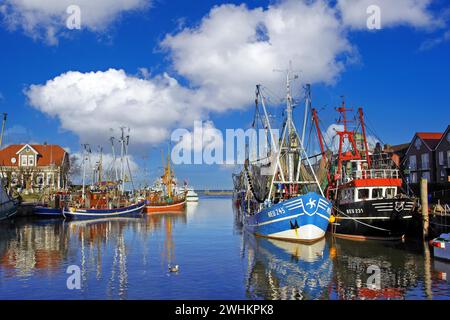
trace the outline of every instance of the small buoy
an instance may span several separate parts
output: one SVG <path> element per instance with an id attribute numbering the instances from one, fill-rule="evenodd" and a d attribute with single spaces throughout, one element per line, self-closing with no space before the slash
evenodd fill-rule
<path id="1" fill-rule="evenodd" d="M 179 265 L 171 266 L 169 264 L 169 272 L 178 272 L 179 270 Z"/>
<path id="2" fill-rule="evenodd" d="M 337 220 L 336 219 L 334 215 L 331 215 L 329 219 L 330 224 L 331 223 L 333 223 Z"/>

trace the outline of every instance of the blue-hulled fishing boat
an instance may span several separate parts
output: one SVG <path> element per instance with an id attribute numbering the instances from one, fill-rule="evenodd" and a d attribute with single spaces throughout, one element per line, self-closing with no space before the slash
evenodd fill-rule
<path id="1" fill-rule="evenodd" d="M 120 157 L 120 178 L 114 165 L 115 159 L 114 138 L 111 138 L 114 158 L 113 160 L 112 169 L 116 174 L 115 181 L 103 181 L 103 177 L 102 150 L 100 150 L 100 157 L 94 168 L 93 176 L 94 178 L 88 189 L 85 182 L 86 178 L 86 164 L 91 162 L 90 158 L 91 150 L 89 145 L 84 145 L 83 160 L 83 177 L 81 197 L 74 197 L 63 209 L 63 217 L 71 219 L 89 219 L 136 216 L 141 215 L 146 204 L 145 198 L 132 197 L 132 193 L 125 191 L 125 182 L 132 176 L 127 155 L 129 139 L 129 135 L 125 136 L 125 127 L 121 127 L 122 136 L 118 139 L 121 145 Z M 125 164 L 127 164 L 128 172 L 128 178 L 126 175 Z"/>
<path id="2" fill-rule="evenodd" d="M 63 209 L 71 199 L 71 194 L 66 191 L 58 191 L 54 192 L 51 192 L 45 195 L 39 204 L 35 206 L 33 211 L 35 215 L 39 216 L 48 217 L 63 217 Z"/>
<path id="3" fill-rule="evenodd" d="M 323 237 L 327 229 L 331 213 L 331 205 L 329 201 L 315 193 L 311 192 L 305 195 L 292 198 L 272 206 L 263 209 L 256 214 L 247 216 L 246 223 L 248 229 L 257 235 L 277 239 L 308 242 L 317 240 Z"/>
<path id="4" fill-rule="evenodd" d="M 63 209 L 63 213 L 64 217 L 74 219 L 88 219 L 101 218 L 124 217 L 137 216 L 142 215 L 145 205 L 145 201 L 141 200 L 136 203 L 126 206 L 116 208 L 106 209 L 86 209 L 71 207 Z"/>
<path id="5" fill-rule="evenodd" d="M 267 150 L 261 151 L 261 140 L 257 150 L 246 150 L 246 160 L 244 165 L 243 172 L 246 178 L 244 192 L 240 190 L 234 190 L 241 196 L 237 201 L 240 205 L 244 216 L 243 219 L 245 228 L 258 236 L 296 242 L 314 242 L 324 237 L 331 217 L 332 204 L 324 196 L 322 186 L 318 179 L 326 176 L 326 158 L 316 159 L 313 166 L 304 146 L 305 134 L 308 121 L 308 111 L 311 107 L 310 94 L 310 87 L 306 86 L 305 110 L 302 137 L 298 134 L 292 115 L 295 104 L 291 91 L 291 82 L 296 78 L 289 69 L 287 73 L 287 87 L 286 106 L 281 137 L 272 128 L 265 102 L 265 98 L 261 86 L 257 85 L 256 94 L 256 111 L 252 129 L 258 130 L 265 133 L 264 141 L 268 143 Z M 250 155 L 258 153 L 257 159 L 250 159 Z"/>

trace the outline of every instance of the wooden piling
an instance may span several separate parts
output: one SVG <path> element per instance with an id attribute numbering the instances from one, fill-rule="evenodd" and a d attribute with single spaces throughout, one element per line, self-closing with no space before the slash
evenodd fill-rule
<path id="1" fill-rule="evenodd" d="M 428 237 L 429 221 L 428 200 L 428 191 L 427 180 L 423 178 L 422 177 L 420 184 L 421 201 L 423 228 L 423 237 L 424 239 Z"/>

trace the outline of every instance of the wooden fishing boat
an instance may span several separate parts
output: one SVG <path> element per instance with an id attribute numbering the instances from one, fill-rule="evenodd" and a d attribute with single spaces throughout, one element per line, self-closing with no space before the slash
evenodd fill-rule
<path id="1" fill-rule="evenodd" d="M 144 196 L 146 200 L 146 203 L 144 211 L 147 213 L 168 212 L 184 212 L 186 205 L 186 200 L 187 190 L 184 188 L 177 188 L 177 181 L 174 176 L 174 172 L 171 168 L 171 164 L 170 155 L 167 158 L 167 163 L 164 167 L 164 174 L 152 189 L 144 190 Z M 164 163 L 164 156 L 163 158 L 163 165 Z"/>

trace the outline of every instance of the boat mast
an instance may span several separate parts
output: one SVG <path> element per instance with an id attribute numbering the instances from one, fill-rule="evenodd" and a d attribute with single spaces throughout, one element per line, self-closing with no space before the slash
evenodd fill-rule
<path id="1" fill-rule="evenodd" d="M 121 157 L 120 161 L 121 165 L 120 170 L 120 176 L 121 186 L 120 188 L 122 193 L 124 192 L 125 184 L 124 186 L 125 180 L 125 170 L 124 166 L 125 146 L 125 141 L 124 129 L 127 127 L 120 127 L 121 131 L 121 136 L 120 140 L 121 146 L 121 152 L 120 150 Z"/>
<path id="2" fill-rule="evenodd" d="M 368 163 L 368 169 L 370 169 L 371 165 L 371 160 L 369 156 L 369 152 L 367 139 L 365 127 L 364 117 L 362 108 L 359 108 L 358 110 L 363 136 L 365 150 L 367 165 Z"/>
<path id="3" fill-rule="evenodd" d="M 311 88 L 310 84 L 306 84 L 305 89 L 306 93 L 305 91 L 306 98 L 305 96 L 305 104 L 304 117 L 302 133 L 302 141 L 301 139 L 302 145 L 304 145 L 306 130 L 308 115 L 308 111 L 311 107 Z"/>
<path id="4" fill-rule="evenodd" d="M 119 173 L 117 172 L 116 159 L 116 151 L 114 147 L 114 137 L 112 137 L 108 139 L 111 141 L 112 155 L 113 155 L 112 168 L 113 169 L 115 174 L 114 181 L 116 181 L 116 183 L 119 179 Z"/>
<path id="5" fill-rule="evenodd" d="M 291 81 L 297 78 L 298 76 L 292 77 L 292 72 L 291 67 L 287 73 L 286 85 L 287 87 L 286 99 L 287 129 L 287 137 L 288 159 L 288 166 L 287 166 L 289 182 L 293 182 L 294 178 L 294 155 L 292 143 L 293 124 L 292 117 L 293 101 L 292 96 Z"/>
<path id="6" fill-rule="evenodd" d="M 83 165 L 83 169 L 82 186 L 82 200 L 84 205 L 85 200 L 85 196 L 86 194 L 85 190 L 86 184 L 86 163 L 88 159 L 88 153 L 90 152 L 90 148 L 89 144 L 83 144 L 83 162 L 82 160 Z"/>
<path id="7" fill-rule="evenodd" d="M 292 95 L 291 83 L 299 77 L 292 74 L 292 65 L 287 71 L 286 84 L 287 88 L 286 93 L 286 119 L 284 123 L 279 151 L 277 154 L 276 163 L 273 174 L 269 192 L 272 197 L 274 185 L 279 183 L 289 185 L 289 193 L 297 193 L 298 186 L 301 185 L 315 184 L 322 195 L 324 194 L 302 142 L 302 139 L 299 135 L 294 123 L 292 115 L 294 105 Z M 300 181 L 301 161 L 305 161 L 314 180 L 308 181 L 304 180 Z M 281 159 L 287 158 L 287 181 L 285 179 L 281 165 Z M 294 179 L 295 170 L 294 167 L 294 155 L 298 154 L 298 163 L 296 175 Z M 282 177 L 280 181 L 278 174 Z M 305 123 L 308 119 L 304 119 Z M 304 113 L 307 117 L 307 112 Z"/>
<path id="8" fill-rule="evenodd" d="M 346 108 L 345 100 L 343 96 L 341 107 L 336 108 L 338 112 L 341 113 L 341 117 L 338 121 L 338 123 L 342 123 L 344 127 L 344 131 L 335 131 L 339 136 L 338 164 L 337 171 L 334 179 L 338 181 L 341 177 L 342 169 L 342 165 L 344 160 L 360 160 L 361 156 L 357 147 L 354 137 L 353 131 L 348 131 L 347 125 L 349 121 L 346 116 L 346 112 L 353 110 Z M 343 145 L 346 138 L 350 142 L 353 152 L 350 154 L 343 154 Z"/>
<path id="9" fill-rule="evenodd" d="M 98 168 L 98 183 L 100 184 L 102 181 L 102 174 L 103 176 L 102 169 L 103 171 L 102 164 L 102 155 L 103 149 L 104 148 L 100 147 L 100 154 Z"/>
<path id="10" fill-rule="evenodd" d="M 0 138 L 0 147 L 1 149 L 2 145 L 4 133 L 5 128 L 6 124 L 7 117 L 7 113 L 3 113 L 3 117 L 1 133 Z"/>

